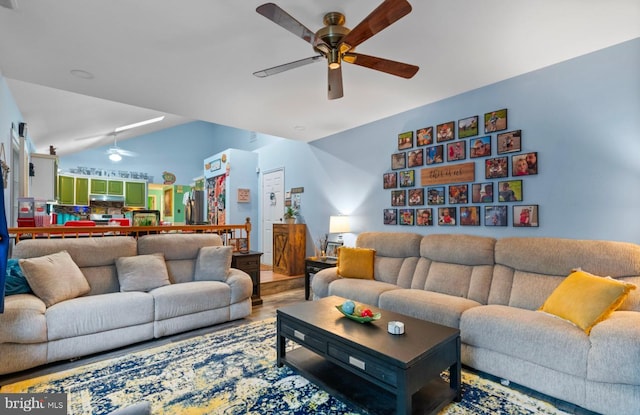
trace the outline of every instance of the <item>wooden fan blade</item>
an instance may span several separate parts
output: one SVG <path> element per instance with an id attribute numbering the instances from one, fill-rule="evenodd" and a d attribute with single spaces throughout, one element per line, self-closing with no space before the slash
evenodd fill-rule
<path id="1" fill-rule="evenodd" d="M 337 99 L 343 97 L 343 84 L 342 79 L 341 66 L 335 69 L 328 69 L 328 100 Z"/>
<path id="2" fill-rule="evenodd" d="M 384 29 L 411 12 L 412 8 L 410 4 L 405 0 L 386 0 L 374 10 L 363 20 L 355 27 L 341 40 L 340 47 L 342 53 L 354 48 L 377 33 Z"/>
<path id="3" fill-rule="evenodd" d="M 310 57 L 270 68 L 269 68 L 255 72 L 252 74 L 261 78 L 265 77 L 279 73 L 315 62 L 323 58 L 324 58 L 323 54 Z"/>
<path id="4" fill-rule="evenodd" d="M 413 77 L 418 71 L 419 67 L 414 65 L 366 55 L 355 53 L 348 53 L 343 56 L 343 60 L 346 62 L 383 72 L 408 79 Z"/>
<path id="5" fill-rule="evenodd" d="M 280 26 L 326 53 L 330 50 L 330 47 L 320 38 L 315 35 L 315 33 L 310 30 L 278 6 L 273 3 L 266 3 L 256 8 L 257 12 Z"/>

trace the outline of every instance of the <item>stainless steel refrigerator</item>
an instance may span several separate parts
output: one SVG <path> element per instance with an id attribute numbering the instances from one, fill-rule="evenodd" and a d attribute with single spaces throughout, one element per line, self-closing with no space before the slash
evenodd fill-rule
<path id="1" fill-rule="evenodd" d="M 192 190 L 185 206 L 185 218 L 186 224 L 191 225 L 197 225 L 204 224 L 208 223 L 205 218 L 205 206 L 204 191 L 200 190 Z"/>

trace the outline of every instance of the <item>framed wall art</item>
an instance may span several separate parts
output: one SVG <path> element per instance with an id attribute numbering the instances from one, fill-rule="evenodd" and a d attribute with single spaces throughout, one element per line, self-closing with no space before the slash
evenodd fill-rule
<path id="1" fill-rule="evenodd" d="M 537 163 L 538 159 L 537 152 L 529 152 L 531 153 L 526 153 L 512 156 L 512 176 L 534 175 L 538 174 L 538 170 Z"/>
<path id="2" fill-rule="evenodd" d="M 398 150 L 403 150 L 408 149 L 413 147 L 413 131 L 409 131 L 402 133 L 398 134 Z"/>
<path id="3" fill-rule="evenodd" d="M 521 151 L 521 129 L 513 131 L 497 134 L 497 154 L 502 154 Z"/>
<path id="4" fill-rule="evenodd" d="M 468 203 L 468 184 L 464 184 L 460 185 L 449 185 L 449 204 L 463 204 Z"/>
<path id="5" fill-rule="evenodd" d="M 391 169 L 393 170 L 397 170 L 406 168 L 406 153 L 402 152 L 400 153 L 395 153 L 391 155 Z"/>
<path id="6" fill-rule="evenodd" d="M 424 165 L 424 160 L 423 155 L 425 150 L 421 148 L 419 149 L 409 151 L 407 156 L 408 160 L 408 167 L 416 167 Z"/>
<path id="7" fill-rule="evenodd" d="M 400 187 L 413 187 L 415 184 L 415 170 L 405 170 L 407 171 L 403 171 L 399 172 L 399 183 Z"/>
<path id="8" fill-rule="evenodd" d="M 456 142 L 447 144 L 447 162 L 462 160 L 466 159 L 466 143 L 462 141 L 458 141 Z"/>
<path id="9" fill-rule="evenodd" d="M 478 124 L 479 116 L 471 116 L 458 121 L 458 139 L 466 138 L 474 136 L 478 134 Z"/>
<path id="10" fill-rule="evenodd" d="M 491 179 L 508 177 L 509 170 L 508 169 L 508 161 L 507 157 L 499 157 L 495 158 L 485 159 L 485 179 Z"/>
<path id="11" fill-rule="evenodd" d="M 426 164 L 428 165 L 442 163 L 444 162 L 443 151 L 444 148 L 443 145 L 437 145 L 432 147 L 428 147 L 425 152 L 426 152 Z"/>
<path id="12" fill-rule="evenodd" d="M 392 190 L 391 193 L 391 206 L 405 206 L 406 204 L 406 190 Z"/>
<path id="13" fill-rule="evenodd" d="M 539 222 L 538 205 L 526 205 L 522 206 L 518 205 L 513 205 L 513 227 L 539 227 Z"/>
<path id="14" fill-rule="evenodd" d="M 508 181 L 502 181 L 498 182 L 498 190 L 499 188 L 498 198 L 499 202 L 514 202 L 523 200 L 523 180 L 510 180 Z"/>
<path id="15" fill-rule="evenodd" d="M 408 192 L 408 205 L 411 206 L 415 206 L 424 205 L 424 188 L 417 188 L 413 189 L 409 189 Z"/>
<path id="16" fill-rule="evenodd" d="M 507 205 L 499 205 L 497 206 L 485 206 L 485 226 L 507 226 Z"/>
<path id="17" fill-rule="evenodd" d="M 495 132 L 505 130 L 507 129 L 507 109 L 500 109 L 485 114 L 484 117 L 485 133 Z"/>
<path id="18" fill-rule="evenodd" d="M 343 246 L 343 242 L 341 241 L 329 241 L 328 243 L 327 241 L 326 254 L 327 258 L 337 258 L 338 252 L 337 253 L 339 247 Z"/>
<path id="19" fill-rule="evenodd" d="M 456 207 L 442 207 L 438 209 L 438 225 L 448 226 L 452 226 L 456 224 Z"/>
<path id="20" fill-rule="evenodd" d="M 469 145 L 470 158 L 486 157 L 491 155 L 491 136 L 485 136 L 470 140 Z"/>
<path id="21" fill-rule="evenodd" d="M 481 219 L 480 206 L 468 206 L 470 207 L 464 206 L 466 207 L 460 207 L 460 226 L 480 226 Z"/>
<path id="22" fill-rule="evenodd" d="M 416 131 L 416 142 L 417 146 L 424 146 L 433 144 L 433 127 L 425 127 Z"/>
<path id="23" fill-rule="evenodd" d="M 413 226 L 414 224 L 414 209 L 399 209 L 399 225 L 406 225 Z"/>
<path id="24" fill-rule="evenodd" d="M 422 208 L 420 209 L 416 209 L 416 225 L 419 226 L 433 226 L 432 208 Z"/>
<path id="25" fill-rule="evenodd" d="M 397 225 L 397 209 L 384 209 L 383 212 L 383 224 L 388 225 Z"/>
<path id="26" fill-rule="evenodd" d="M 455 124 L 454 120 L 449 122 L 437 125 L 436 132 L 437 142 L 441 142 L 450 141 L 455 139 Z"/>
<path id="27" fill-rule="evenodd" d="M 397 174 L 396 172 L 392 172 L 390 173 L 385 173 L 383 176 L 383 188 L 386 189 L 398 188 L 397 178 Z"/>
<path id="28" fill-rule="evenodd" d="M 494 199 L 493 194 L 494 194 L 493 189 L 494 184 L 491 182 L 487 182 L 485 183 L 476 183 L 472 184 L 472 203 L 493 203 Z"/>
<path id="29" fill-rule="evenodd" d="M 440 186 L 438 187 L 433 187 L 427 188 L 427 197 L 428 205 L 440 205 L 445 204 L 445 186 Z"/>

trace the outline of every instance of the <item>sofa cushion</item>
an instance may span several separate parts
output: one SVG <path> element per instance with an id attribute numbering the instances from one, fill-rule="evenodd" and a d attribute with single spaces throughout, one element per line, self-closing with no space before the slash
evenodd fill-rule
<path id="1" fill-rule="evenodd" d="M 338 250 L 338 258 L 337 262 L 338 274 L 345 278 L 373 279 L 374 275 L 375 249 L 361 248 L 339 247 Z"/>
<path id="2" fill-rule="evenodd" d="M 173 318 L 196 313 L 228 307 L 230 305 L 231 289 L 229 285 L 225 283 L 217 281 L 194 281 L 194 282 L 175 284 L 170 286 L 159 287 L 149 293 L 154 297 L 155 315 L 155 321 Z"/>
<path id="3" fill-rule="evenodd" d="M 232 246 L 208 246 L 200 248 L 196 262 L 194 276 L 194 280 L 199 281 L 225 281 L 229 273 L 232 260 Z"/>
<path id="4" fill-rule="evenodd" d="M 329 284 L 328 295 L 335 295 L 374 306 L 379 306 L 379 298 L 381 294 L 387 291 L 401 289 L 397 285 L 375 280 L 352 279 L 346 278 L 339 278 Z"/>
<path id="5" fill-rule="evenodd" d="M 569 275 L 553 292 L 547 299 L 540 310 L 567 320 L 578 326 L 588 334 L 593 326 L 607 318 L 613 311 L 619 307 L 626 298 L 631 290 L 635 289 L 635 285 L 608 278 L 599 277 L 577 269 Z"/>
<path id="6" fill-rule="evenodd" d="M 5 285 L 5 295 L 8 296 L 18 294 L 31 293 L 32 291 L 20 267 L 19 260 L 16 258 L 11 258 L 7 261 Z"/>
<path id="7" fill-rule="evenodd" d="M 170 284 L 169 278 L 164 259 L 164 255 L 160 253 L 154 254 L 117 258 L 116 265 L 120 287 L 120 291 L 149 291 L 155 288 Z"/>
<path id="8" fill-rule="evenodd" d="M 47 307 L 49 307 L 59 302 L 86 294 L 90 291 L 90 287 L 85 277 L 67 251 L 62 251 L 57 253 L 35 258 L 25 259 L 19 259 L 20 265 L 31 288 L 36 295 L 41 298 Z"/>

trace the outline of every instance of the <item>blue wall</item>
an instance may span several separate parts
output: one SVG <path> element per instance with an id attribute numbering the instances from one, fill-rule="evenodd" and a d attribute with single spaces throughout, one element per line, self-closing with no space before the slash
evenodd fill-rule
<path id="1" fill-rule="evenodd" d="M 494 236 L 541 236 L 616 240 L 640 243 L 640 222 L 636 219 L 640 196 L 640 38 L 619 45 L 478 89 L 307 144 L 260 134 L 253 138 L 250 132 L 202 122 L 191 123 L 122 142 L 120 146 L 142 154 L 128 166 L 120 164 L 118 168 L 147 172 L 155 176 L 157 183 L 163 170 L 175 173 L 179 183 L 188 184 L 193 177 L 202 175 L 201 165 L 204 158 L 229 148 L 238 148 L 259 153 L 259 169 L 264 172 L 278 168 L 285 168 L 285 188 L 304 187 L 302 198 L 302 217 L 308 228 L 308 254 L 313 252 L 312 242 L 328 231 L 329 216 L 341 213 L 353 215 L 352 234 L 345 235 L 346 244 L 352 243 L 357 233 L 368 230 L 383 231 L 407 231 L 421 233 L 463 233 Z M 524 203 L 540 205 L 540 228 L 512 228 L 510 218 L 508 227 L 442 227 L 390 226 L 382 224 L 382 210 L 390 207 L 390 191 L 382 189 L 382 175 L 390 170 L 390 155 L 397 151 L 397 134 L 403 132 L 484 113 L 501 108 L 508 108 L 509 130 L 522 129 L 524 152 L 537 151 L 539 158 L 539 175 L 526 178 Z M 61 168 L 88 166 L 110 169 L 116 168 L 103 157 L 107 147 L 61 158 Z M 484 181 L 484 173 L 476 162 L 476 182 Z M 254 224 L 254 229 L 260 232 L 260 224 Z"/>

